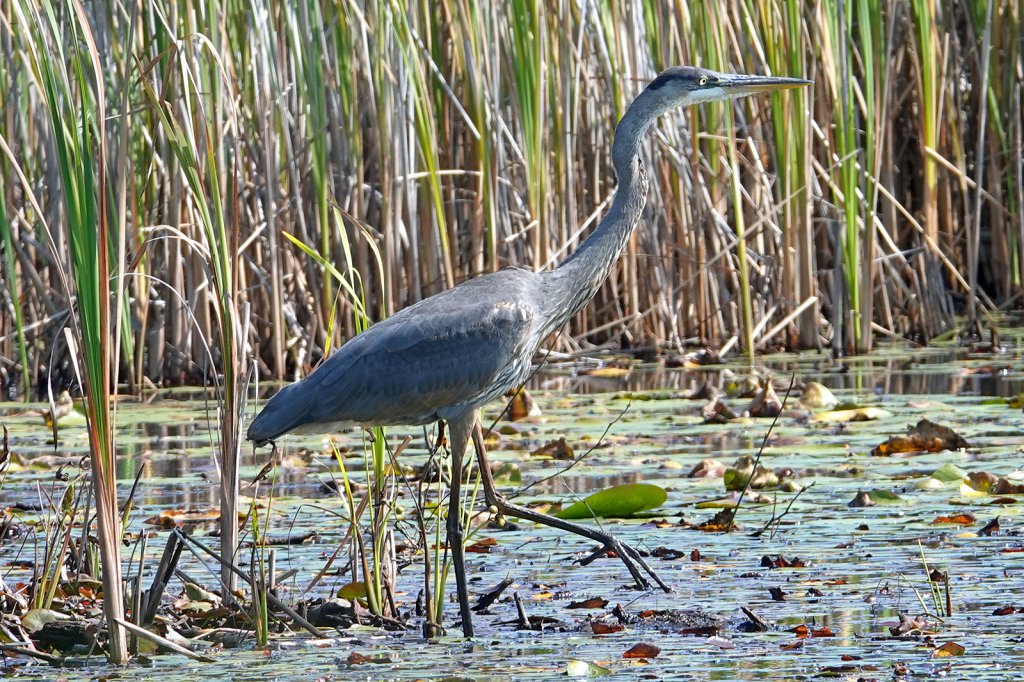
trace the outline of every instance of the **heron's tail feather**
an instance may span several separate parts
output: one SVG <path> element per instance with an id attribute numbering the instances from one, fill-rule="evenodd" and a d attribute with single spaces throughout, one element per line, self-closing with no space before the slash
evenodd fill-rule
<path id="1" fill-rule="evenodd" d="M 307 379 L 286 386 L 270 399 L 249 426 L 247 433 L 247 439 L 261 445 L 274 440 L 309 421 L 316 391 Z"/>

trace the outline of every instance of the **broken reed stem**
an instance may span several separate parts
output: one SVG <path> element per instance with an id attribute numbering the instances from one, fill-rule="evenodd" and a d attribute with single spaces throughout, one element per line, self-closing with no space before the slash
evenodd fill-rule
<path id="1" fill-rule="evenodd" d="M 167 639 L 159 635 L 128 621 L 121 619 L 117 622 L 134 636 L 148 640 L 160 646 L 199 662 L 210 663 L 215 663 L 216 659 L 200 654 Z"/>
<path id="2" fill-rule="evenodd" d="M 225 560 L 211 549 L 179 530 L 175 530 L 181 540 L 197 548 L 212 558 L 249 584 L 250 589 L 256 589 L 249 576 L 233 564 Z M 266 597 L 268 602 L 276 608 L 284 612 L 297 624 L 318 638 L 326 638 L 325 634 L 304 618 L 274 594 L 267 592 Z"/>

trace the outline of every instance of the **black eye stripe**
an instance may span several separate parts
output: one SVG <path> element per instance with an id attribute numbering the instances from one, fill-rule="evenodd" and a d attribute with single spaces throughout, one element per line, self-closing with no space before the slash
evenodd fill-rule
<path id="1" fill-rule="evenodd" d="M 656 78 L 648 87 L 649 90 L 657 90 L 665 85 L 673 78 L 672 74 L 663 73 Z"/>
<path id="2" fill-rule="evenodd" d="M 707 85 L 710 81 L 709 77 L 701 74 L 699 70 L 692 67 L 675 67 L 669 69 L 662 73 L 651 82 L 647 89 L 650 90 L 656 90 L 673 81 L 682 81 L 686 83 L 691 87 L 699 87 Z"/>

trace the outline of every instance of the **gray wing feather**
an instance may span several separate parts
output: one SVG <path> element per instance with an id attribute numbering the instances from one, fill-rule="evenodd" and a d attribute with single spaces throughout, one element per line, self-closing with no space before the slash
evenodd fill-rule
<path id="1" fill-rule="evenodd" d="M 440 410 L 461 404 L 485 401 L 522 381 L 532 356 L 533 324 L 537 310 L 524 291 L 533 273 L 520 270 L 506 270 L 474 280 L 424 300 L 375 325 L 348 342 L 303 382 L 310 385 L 304 389 L 315 396 L 303 423 L 352 422 L 362 424 L 420 424 L 436 419 Z"/>

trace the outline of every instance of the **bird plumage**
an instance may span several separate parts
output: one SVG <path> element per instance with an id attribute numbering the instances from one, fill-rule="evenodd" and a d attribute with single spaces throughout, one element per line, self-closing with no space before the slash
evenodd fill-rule
<path id="1" fill-rule="evenodd" d="M 686 66 L 664 72 L 632 104 L 616 129 L 612 157 L 618 184 L 612 205 L 591 236 L 555 270 L 537 273 L 513 267 L 479 277 L 412 305 L 347 342 L 308 377 L 279 391 L 250 425 L 247 438 L 262 444 L 288 432 L 323 431 L 358 425 L 418 425 L 441 419 L 453 420 L 505 393 L 526 380 L 534 354 L 544 339 L 578 312 L 593 296 L 608 275 L 642 213 L 649 183 L 640 158 L 641 141 L 655 119 L 715 74 Z"/>
<path id="2" fill-rule="evenodd" d="M 479 427 L 479 407 L 526 380 L 535 354 L 543 340 L 583 308 L 606 279 L 643 211 L 648 188 L 640 151 L 643 138 L 653 121 L 672 108 L 802 85 L 808 81 L 756 76 L 732 76 L 692 67 L 672 67 L 661 74 L 634 100 L 616 128 L 611 157 L 619 184 L 612 205 L 590 237 L 556 269 L 538 273 L 512 268 L 479 277 L 412 305 L 347 342 L 308 377 L 279 391 L 250 425 L 247 438 L 261 444 L 291 431 L 326 431 L 345 426 L 417 425 L 440 419 L 448 421 L 452 472 L 462 471 L 462 457 L 471 438 L 476 445 L 481 479 L 487 500 L 498 512 L 553 526 L 600 542 L 603 546 L 589 560 L 612 550 L 625 564 L 639 587 L 650 586 L 644 572 L 661 588 L 669 589 L 636 551 L 603 531 L 551 517 L 512 503 L 500 496 L 492 480 Z M 446 527 L 456 578 L 463 631 L 469 637 L 473 632 L 464 557 L 461 513 L 448 513 Z M 451 476 L 449 503 L 460 500 L 461 476 Z"/>
<path id="3" fill-rule="evenodd" d="M 352 338 L 302 381 L 283 388 L 249 427 L 248 438 L 262 444 L 285 433 L 355 426 L 417 425 L 455 417 L 466 409 L 484 404 L 526 380 L 534 348 L 540 343 L 538 321 L 543 309 L 536 296 L 540 289 L 537 274 L 517 268 L 509 268 L 468 281 L 410 306 Z"/>

